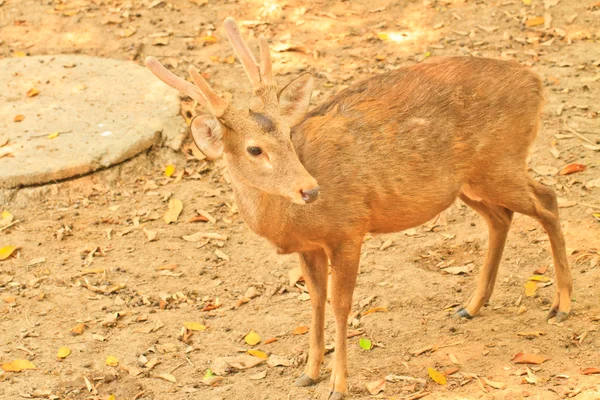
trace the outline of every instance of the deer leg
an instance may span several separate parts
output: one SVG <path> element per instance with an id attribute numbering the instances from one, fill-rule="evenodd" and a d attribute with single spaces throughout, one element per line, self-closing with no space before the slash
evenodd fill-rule
<path id="1" fill-rule="evenodd" d="M 484 201 L 479 201 L 473 200 L 463 194 L 460 195 L 461 200 L 483 217 L 487 223 L 489 234 L 488 247 L 484 263 L 480 272 L 476 289 L 465 307 L 457 311 L 456 316 L 459 317 L 471 318 L 478 313 L 482 306 L 488 301 L 492 294 L 499 266 L 512 219 L 513 211 L 501 206 L 490 204 Z"/>
<path id="2" fill-rule="evenodd" d="M 330 400 L 341 400 L 347 391 L 347 377 L 348 373 L 347 350 L 347 332 L 348 318 L 351 310 L 353 294 L 357 276 L 360 258 L 360 252 L 362 237 L 360 243 L 352 242 L 339 246 L 332 250 L 331 258 L 332 266 L 331 276 L 332 280 L 331 289 L 331 305 L 334 313 L 336 326 L 335 347 L 334 363 L 331 378 L 331 389 Z"/>
<path id="3" fill-rule="evenodd" d="M 553 190 L 539 183 L 528 177 L 525 189 L 506 199 L 501 199 L 503 205 L 512 210 L 533 217 L 541 224 L 548 235 L 550 241 L 553 257 L 556 276 L 556 294 L 547 319 L 556 316 L 556 321 L 561 322 L 567 319 L 570 311 L 573 282 L 567 259 L 565 242 L 560 223 L 556 195 Z"/>
<path id="4" fill-rule="evenodd" d="M 324 338 L 324 330 L 325 310 L 327 294 L 328 259 L 326 253 L 323 249 L 313 251 L 300 253 L 300 265 L 309 290 L 312 309 L 312 316 L 310 334 L 310 343 L 308 361 L 304 372 L 295 382 L 295 386 L 305 387 L 316 384 L 319 378 L 321 365 L 324 360 L 325 345 Z"/>

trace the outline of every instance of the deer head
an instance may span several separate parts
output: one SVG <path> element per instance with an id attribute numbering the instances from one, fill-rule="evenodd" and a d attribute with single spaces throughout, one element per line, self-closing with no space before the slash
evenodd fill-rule
<path id="1" fill-rule="evenodd" d="M 191 133 L 198 148 L 209 158 L 214 159 L 223 154 L 231 177 L 247 185 L 272 194 L 284 196 L 299 204 L 310 203 L 317 199 L 319 189 L 316 181 L 301 164 L 292 144 L 290 136 L 291 129 L 302 121 L 308 108 L 313 85 L 313 77 L 307 73 L 295 79 L 278 92 L 273 79 L 271 59 L 267 42 L 264 37 L 259 38 L 260 60 L 258 64 L 243 38 L 233 18 L 228 17 L 223 24 L 229 40 L 253 87 L 255 95 L 261 100 L 262 105 L 260 109 L 242 113 L 235 109 L 212 90 L 197 69 L 191 65 L 188 70 L 195 85 L 172 74 L 153 57 L 146 58 L 145 64 L 157 78 L 205 106 L 211 115 L 198 115 L 191 121 Z"/>

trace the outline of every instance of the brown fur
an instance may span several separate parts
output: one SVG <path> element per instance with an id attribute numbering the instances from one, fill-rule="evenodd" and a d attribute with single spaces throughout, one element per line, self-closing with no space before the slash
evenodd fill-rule
<path id="1" fill-rule="evenodd" d="M 532 216 L 540 222 L 549 235 L 556 273 L 557 290 L 550 314 L 562 321 L 570 310 L 572 281 L 559 220 L 556 197 L 553 191 L 533 180 L 527 173 L 526 157 L 537 132 L 543 101 L 541 81 L 535 74 L 515 63 L 475 57 L 453 57 L 403 68 L 368 79 L 350 87 L 305 115 L 312 89 L 312 77 L 305 73 L 278 92 L 272 82 L 270 62 L 266 41 L 260 38 L 261 64 L 256 64 L 233 19 L 227 18 L 224 24 L 229 37 L 263 105 L 261 110 L 244 117 L 213 93 L 194 68 L 190 70 L 198 89 L 172 75 L 152 58 L 147 64 L 160 79 L 205 103 L 215 116 L 199 118 L 191 126 L 198 147 L 211 156 L 224 155 L 240 212 L 251 229 L 271 242 L 280 254 L 299 252 L 301 267 L 310 292 L 313 313 L 308 363 L 304 374 L 295 384 L 305 386 L 317 382 L 324 353 L 324 313 L 327 296 L 328 260 L 331 264 L 331 304 L 336 319 L 335 360 L 331 378 L 332 399 L 339 399 L 347 388 L 347 319 L 350 312 L 363 238 L 366 233 L 394 232 L 417 226 L 431 219 L 459 198 L 486 219 L 489 232 L 489 247 L 474 294 L 458 315 L 473 317 L 491 296 L 505 242 L 514 212 Z M 249 154 L 248 147 L 260 147 L 261 154 Z M 319 192 L 318 200 L 305 197 Z"/>
<path id="2" fill-rule="evenodd" d="M 524 213 L 539 219 L 549 233 L 554 253 L 557 273 L 557 296 L 553 305 L 554 311 L 569 312 L 572 286 L 554 195 L 551 190 L 535 182 L 527 174 L 526 159 L 529 148 L 536 135 L 543 100 L 541 80 L 530 71 L 514 63 L 481 58 L 459 57 L 404 68 L 368 79 L 349 88 L 307 114 L 303 122 L 291 130 L 291 141 L 301 163 L 320 185 L 320 200 L 310 205 L 297 205 L 282 197 L 245 184 L 233 174 L 233 186 L 242 216 L 253 230 L 275 245 L 279 253 L 299 252 L 310 291 L 314 310 L 311 349 L 306 375 L 313 379 L 318 377 L 323 348 L 323 316 L 326 293 L 326 258 L 332 261 L 332 303 L 337 323 L 335 370 L 332 376 L 332 391 L 343 393 L 346 389 L 347 364 L 345 351 L 346 319 L 349 314 L 363 236 L 368 232 L 394 232 L 417 226 L 429 220 L 452 204 L 458 196 L 483 216 L 490 227 L 490 248 L 477 289 L 466 309 L 473 316 L 490 297 L 513 211 Z"/>

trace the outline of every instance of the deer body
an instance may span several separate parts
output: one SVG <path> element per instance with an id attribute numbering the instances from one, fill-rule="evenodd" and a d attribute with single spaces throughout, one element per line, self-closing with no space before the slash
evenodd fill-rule
<path id="1" fill-rule="evenodd" d="M 481 169 L 489 158 L 503 165 L 506 175 L 525 169 L 525 155 L 534 138 L 538 114 L 542 104 L 541 84 L 535 75 L 518 65 L 494 60 L 460 57 L 400 69 L 368 79 L 349 88 L 307 114 L 303 122 L 292 129 L 291 140 L 301 162 L 320 185 L 320 200 L 312 204 L 297 205 L 284 198 L 247 185 L 232 175 L 233 187 L 242 217 L 252 230 L 274 244 L 280 253 L 291 253 L 335 245 L 337 241 L 367 233 L 383 233 L 400 231 L 417 226 L 429 220 L 451 205 L 466 185 L 474 185 L 487 174 Z M 499 82 L 497 76 L 506 73 L 506 67 L 514 70 L 513 80 L 519 80 L 524 93 L 513 92 L 515 81 Z"/>
<path id="2" fill-rule="evenodd" d="M 348 88 L 307 114 L 313 79 L 309 74 L 302 75 L 277 92 L 272 75 L 270 55 L 266 39 L 260 38 L 260 65 L 256 62 L 232 18 L 228 18 L 223 25 L 263 107 L 243 115 L 214 93 L 195 68 L 188 69 L 196 86 L 168 72 L 155 58 L 147 57 L 146 64 L 157 77 L 206 106 L 212 116 L 196 116 L 190 125 L 197 146 L 210 158 L 223 154 L 241 215 L 252 230 L 270 241 L 280 253 L 298 253 L 301 268 L 311 296 L 312 314 L 309 357 L 304 374 L 296 380 L 297 387 L 317 384 L 324 355 L 324 320 L 328 286 L 329 261 L 331 265 L 331 302 L 336 324 L 334 366 L 330 377 L 331 400 L 340 400 L 347 390 L 347 319 L 350 313 L 364 235 L 368 232 L 377 233 L 394 232 L 417 226 L 433 218 L 459 198 L 483 217 L 488 227 L 489 243 L 475 291 L 456 316 L 470 318 L 490 299 L 514 211 L 531 216 L 540 222 L 549 236 L 556 274 L 556 294 L 548 315 L 562 321 L 567 318 L 571 303 L 572 281 L 554 192 L 528 176 L 526 162 L 529 148 L 537 133 L 543 101 L 541 81 L 535 74 L 515 63 L 472 57 L 455 57 L 403 68 L 367 79 Z"/>

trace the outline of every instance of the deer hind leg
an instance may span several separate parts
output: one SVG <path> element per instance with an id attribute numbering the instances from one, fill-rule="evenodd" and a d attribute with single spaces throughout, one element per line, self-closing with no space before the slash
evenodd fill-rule
<path id="1" fill-rule="evenodd" d="M 556 274 L 556 294 L 551 308 L 547 318 L 556 317 L 557 322 L 561 322 L 567 319 L 570 310 L 573 285 L 571 273 L 567 260 L 565 242 L 560 223 L 556 195 L 553 190 L 537 182 L 524 173 L 520 178 L 516 177 L 498 180 L 490 179 L 485 186 L 483 191 L 478 191 L 485 201 L 500 205 L 516 212 L 532 217 L 538 221 L 547 233 L 550 241 Z M 497 174 L 503 177 L 507 174 Z"/>
<path id="2" fill-rule="evenodd" d="M 493 292 L 498 270 L 505 244 L 512 220 L 513 212 L 507 208 L 486 202 L 477 198 L 479 200 L 474 200 L 473 195 L 469 193 L 469 196 L 462 194 L 459 196 L 461 200 L 483 217 L 487 223 L 489 234 L 489 240 L 488 247 L 484 263 L 479 275 L 478 282 L 474 293 L 465 307 L 458 310 L 455 316 L 460 317 L 471 318 L 478 313 L 482 306 L 488 302 Z"/>
<path id="3" fill-rule="evenodd" d="M 295 386 L 305 387 L 313 385 L 317 383 L 320 375 L 320 369 L 321 365 L 324 360 L 325 344 L 324 339 L 324 324 L 327 293 L 328 259 L 326 254 L 323 249 L 313 251 L 300 253 L 300 266 L 308 287 L 312 308 L 312 316 L 310 334 L 310 342 L 308 362 L 304 372 L 295 382 Z"/>

